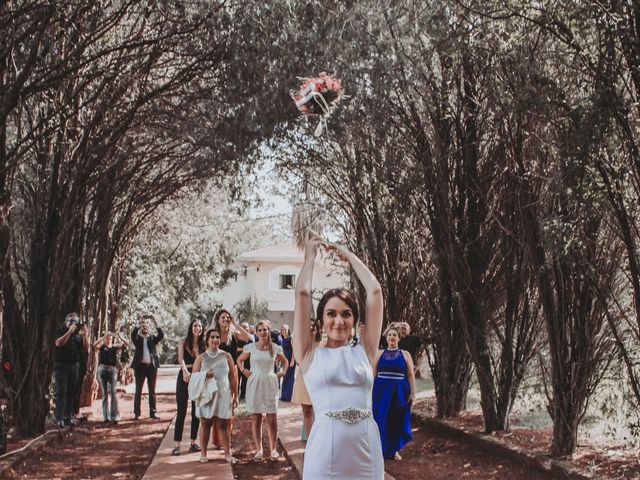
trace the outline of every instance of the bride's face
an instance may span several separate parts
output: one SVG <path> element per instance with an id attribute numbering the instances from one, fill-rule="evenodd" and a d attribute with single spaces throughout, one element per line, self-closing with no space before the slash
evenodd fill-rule
<path id="1" fill-rule="evenodd" d="M 354 324 L 354 318 L 352 309 L 343 300 L 336 296 L 329 299 L 325 306 L 323 314 L 323 326 L 327 333 L 328 338 L 336 342 L 344 342 L 348 341 Z"/>

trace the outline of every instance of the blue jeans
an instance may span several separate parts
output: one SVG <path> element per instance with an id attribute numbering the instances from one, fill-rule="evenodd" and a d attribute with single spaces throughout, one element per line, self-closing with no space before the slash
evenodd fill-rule
<path id="1" fill-rule="evenodd" d="M 117 367 L 100 364 L 97 371 L 97 375 L 102 391 L 102 408 L 104 420 L 119 421 L 119 413 L 116 389 L 117 375 L 118 372 Z"/>
<path id="2" fill-rule="evenodd" d="M 79 363 L 67 363 L 55 362 L 53 372 L 55 387 L 55 417 L 58 422 L 70 420 L 73 408 L 73 402 L 79 367 Z"/>

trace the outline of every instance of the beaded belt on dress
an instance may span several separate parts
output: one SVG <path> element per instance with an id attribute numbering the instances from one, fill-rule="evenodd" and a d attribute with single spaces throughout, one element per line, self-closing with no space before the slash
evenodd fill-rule
<path id="1" fill-rule="evenodd" d="M 371 417 L 372 415 L 371 410 L 358 408 L 359 407 L 348 407 L 341 410 L 335 411 L 327 411 L 325 414 L 329 417 L 337 419 L 350 424 L 354 424 L 361 421 Z"/>

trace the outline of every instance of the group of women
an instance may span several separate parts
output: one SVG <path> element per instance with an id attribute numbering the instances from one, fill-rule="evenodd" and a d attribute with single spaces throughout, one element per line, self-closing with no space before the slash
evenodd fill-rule
<path id="1" fill-rule="evenodd" d="M 270 450 L 266 456 L 272 459 L 280 458 L 276 449 L 277 423 L 276 415 L 280 381 L 288 367 L 288 361 L 281 347 L 272 342 L 269 322 L 263 319 L 256 324 L 256 341 L 247 330 L 237 323 L 228 310 L 219 310 L 214 318 L 214 326 L 203 335 L 203 327 L 200 320 L 193 320 L 190 324 L 186 338 L 179 342 L 178 358 L 181 369 L 177 379 L 176 394 L 178 409 L 175 426 L 173 455 L 179 455 L 188 403 L 191 397 L 191 444 L 188 452 L 201 452 L 200 462 L 208 462 L 207 451 L 212 431 L 214 448 L 223 448 L 226 461 L 234 464 L 237 460 L 231 455 L 230 446 L 234 408 L 238 405 L 238 374 L 246 377 L 246 407 L 252 416 L 252 432 L 256 450 L 255 459 L 262 459 L 265 455 L 261 448 L 263 414 L 266 418 Z M 200 447 L 196 442 L 199 431 Z M 250 368 L 245 367 L 250 359 Z M 207 387 L 205 382 L 210 382 L 211 386 Z"/>
<path id="2" fill-rule="evenodd" d="M 410 354 L 398 348 L 399 332 L 395 325 L 386 329 L 387 348 L 378 350 L 382 327 L 383 303 L 381 287 L 374 275 L 357 256 L 342 246 L 331 244 L 311 232 L 305 242 L 305 260 L 296 285 L 295 295 L 294 332 L 310 331 L 309 335 L 290 335 L 288 329 L 282 331 L 283 347 L 272 343 L 269 321 L 262 320 L 256 326 L 256 340 L 238 349 L 236 337 L 246 342 L 251 339 L 250 334 L 236 322 L 228 311 L 222 310 L 215 316 L 215 327 L 202 334 L 203 326 L 197 319 L 191 322 L 187 336 L 179 345 L 180 374 L 177 380 L 178 414 L 176 421 L 174 454 L 178 454 L 191 386 L 215 379 L 213 395 L 201 387 L 192 404 L 191 451 L 201 451 L 200 461 L 205 462 L 211 427 L 216 433 L 228 463 L 236 462 L 229 449 L 233 411 L 238 401 L 238 374 L 247 378 L 246 405 L 252 416 L 252 429 L 256 460 L 279 457 L 276 447 L 279 379 L 284 377 L 281 398 L 303 405 L 304 433 L 308 438 L 304 459 L 303 478 L 307 480 L 338 478 L 381 480 L 384 476 L 384 458 L 399 458 L 398 451 L 410 439 L 409 410 L 414 397 L 413 363 Z M 357 343 L 351 343 L 351 334 L 360 316 L 360 308 L 353 293 L 344 289 L 333 289 L 326 292 L 317 306 L 316 321 L 311 318 L 311 282 L 315 259 L 320 249 L 335 254 L 350 265 L 366 291 L 365 310 L 366 325 Z M 270 452 L 262 452 L 262 415 L 266 417 Z M 296 366 L 297 374 L 287 370 L 289 363 Z M 200 429 L 200 448 L 195 442 Z M 327 335 L 321 344 L 321 329 Z M 201 381 L 189 382 L 194 375 Z"/>

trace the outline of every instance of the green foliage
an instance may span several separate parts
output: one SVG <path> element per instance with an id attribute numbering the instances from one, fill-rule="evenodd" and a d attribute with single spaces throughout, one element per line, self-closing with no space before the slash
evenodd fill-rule
<path id="1" fill-rule="evenodd" d="M 267 318 L 268 309 L 268 305 L 266 301 L 259 299 L 255 299 L 249 296 L 235 304 L 233 308 L 237 319 L 238 323 L 247 322 L 250 324 L 254 324 L 259 320 Z"/>
<path id="2" fill-rule="evenodd" d="M 233 262 L 240 253 L 285 241 L 276 225 L 284 220 L 271 219 L 267 222 L 251 220 L 246 212 L 239 211 L 237 203 L 230 199 L 227 189 L 210 183 L 209 188 L 186 195 L 160 208 L 136 241 L 127 257 L 122 295 L 122 317 L 127 327 L 132 328 L 136 316 L 145 311 L 156 313 L 167 337 L 162 346 L 162 358 L 170 361 L 174 358 L 178 339 L 185 336 L 188 323 L 194 318 L 201 318 L 206 329 L 210 324 L 214 313 L 222 304 L 222 288 L 235 273 Z"/>

